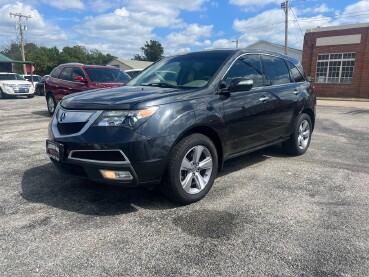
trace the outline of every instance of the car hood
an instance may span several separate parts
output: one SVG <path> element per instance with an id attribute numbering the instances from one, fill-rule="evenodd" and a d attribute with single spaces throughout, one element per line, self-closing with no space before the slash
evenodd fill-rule
<path id="1" fill-rule="evenodd" d="M 8 84 L 17 84 L 15 85 L 24 84 L 30 85 L 32 84 L 28 81 L 18 80 L 3 80 L 5 81 L 0 81 L 1 83 Z"/>
<path id="2" fill-rule="evenodd" d="M 92 90 L 71 95 L 63 98 L 61 105 L 63 108 L 70 109 L 93 109 L 97 110 L 130 109 L 134 106 L 142 102 L 155 102 L 156 106 L 170 101 L 168 96 L 175 96 L 179 94 L 188 93 L 190 90 L 185 90 L 173 88 L 167 88 L 144 86 L 124 86 L 108 89 Z"/>

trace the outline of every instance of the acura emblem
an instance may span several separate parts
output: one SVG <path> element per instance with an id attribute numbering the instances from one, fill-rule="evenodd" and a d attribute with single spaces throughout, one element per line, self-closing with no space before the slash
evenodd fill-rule
<path id="1" fill-rule="evenodd" d="M 59 117 L 59 121 L 58 119 L 59 123 L 62 123 L 66 116 L 66 113 L 64 112 L 63 111 Z"/>

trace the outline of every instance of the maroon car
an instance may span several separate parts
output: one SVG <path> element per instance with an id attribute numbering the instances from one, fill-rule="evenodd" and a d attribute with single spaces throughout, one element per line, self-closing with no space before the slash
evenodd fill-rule
<path id="1" fill-rule="evenodd" d="M 87 65 L 76 63 L 67 63 L 54 68 L 50 75 L 45 82 L 45 89 L 48 112 L 52 115 L 54 113 L 57 103 L 65 96 L 74 93 L 93 89 L 117 87 L 122 85 L 129 81 L 130 77 L 115 67 L 109 66 Z"/>

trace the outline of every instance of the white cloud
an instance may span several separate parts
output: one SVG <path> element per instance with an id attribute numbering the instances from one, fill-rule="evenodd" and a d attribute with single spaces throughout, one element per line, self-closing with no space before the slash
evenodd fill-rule
<path id="1" fill-rule="evenodd" d="M 45 3 L 49 5 L 58 9 L 65 10 L 83 10 L 85 7 L 84 3 L 80 0 L 70 0 L 66 1 L 60 0 L 54 0 L 50 1 L 50 0 L 48 1 L 42 1 Z"/>
<path id="2" fill-rule="evenodd" d="M 231 40 L 225 39 L 219 39 L 217 40 L 212 43 L 211 47 L 207 47 L 210 48 L 233 48 L 235 47 L 235 43 Z"/>
<path id="3" fill-rule="evenodd" d="M 112 0 L 89 0 L 86 5 L 85 7 L 97 13 L 102 13 L 117 6 L 117 4 L 123 1 Z"/>
<path id="4" fill-rule="evenodd" d="M 175 52 L 184 45 L 201 46 L 207 46 L 211 44 L 210 40 L 206 39 L 202 41 L 199 39 L 209 37 L 211 37 L 213 25 L 208 25 L 188 24 L 183 31 L 175 32 L 170 33 L 166 38 L 165 45 L 166 45 L 165 49 L 167 53 L 173 53 Z"/>
<path id="5" fill-rule="evenodd" d="M 238 19 L 235 19 L 233 25 L 234 30 L 240 32 L 239 41 L 240 47 L 246 46 L 260 40 L 265 40 L 279 44 L 284 44 L 284 13 L 279 9 L 271 9 L 259 14 L 254 17 L 242 20 Z M 318 25 L 325 26 L 333 23 L 330 18 L 319 15 L 312 17 L 297 17 L 298 21 L 296 21 L 293 12 L 296 14 L 294 10 L 289 15 L 289 46 L 302 49 L 303 45 L 303 34 L 306 29 L 314 28 Z"/>
<path id="6" fill-rule="evenodd" d="M 311 7 L 301 10 L 298 11 L 299 14 L 305 14 L 309 13 L 320 14 L 329 12 L 333 11 L 333 9 L 328 7 L 325 3 L 323 3 L 319 5 L 314 7 Z"/>
<path id="7" fill-rule="evenodd" d="M 17 2 L 13 4 L 7 4 L 1 7 L 0 8 L 0 12 L 3 16 L 0 17 L 0 31 L 2 38 L 2 42 L 9 42 L 17 40 L 19 41 L 19 31 L 14 29 L 15 23 L 19 20 L 9 16 L 9 13 L 16 11 L 25 15 L 30 15 L 32 18 L 23 21 L 27 26 L 27 31 L 23 33 L 25 37 L 25 41 L 35 42 L 41 45 L 57 45 L 57 46 L 65 44 L 68 38 L 68 36 L 56 25 L 51 23 L 44 19 L 42 15 L 38 11 L 34 9 L 29 5 L 24 4 L 20 2 Z"/>
<path id="8" fill-rule="evenodd" d="M 125 7 L 123 7 L 119 9 L 116 9 L 114 12 L 115 15 L 123 17 L 127 17 L 131 14 L 130 13 Z"/>
<path id="9" fill-rule="evenodd" d="M 284 22 L 284 16 L 285 16 L 283 11 L 279 9 L 271 9 L 259 14 L 254 17 L 243 20 L 235 19 L 233 23 L 233 29 L 239 32 L 246 32 L 252 30 L 257 30 L 263 27 L 268 26 L 271 28 L 277 24 Z"/>
<path id="10" fill-rule="evenodd" d="M 111 48 L 103 47 L 97 48 L 102 51 L 108 49 L 108 53 L 124 58 L 132 58 L 134 54 L 140 52 L 140 47 L 147 41 L 151 39 L 157 40 L 163 44 L 165 50 L 165 54 L 170 54 L 180 50 L 183 51 L 190 45 L 202 46 L 211 44 L 210 40 L 203 40 L 211 35 L 212 25 L 186 24 L 180 16 L 181 11 L 201 11 L 202 5 L 208 0 L 195 0 L 191 1 L 183 0 L 178 1 L 160 0 L 155 1 L 149 0 L 130 0 L 124 2 L 127 4 L 118 8 L 111 12 L 84 18 L 81 23 L 75 26 L 76 31 L 81 37 L 79 43 L 85 44 L 89 49 L 99 41 L 104 41 L 104 44 L 110 44 Z M 178 29 L 163 38 L 158 37 L 154 32 L 156 28 Z"/>
<path id="11" fill-rule="evenodd" d="M 258 8 L 263 7 L 269 4 L 279 4 L 283 1 L 281 0 L 256 0 L 258 1 L 252 0 L 229 0 L 229 3 L 234 5 L 241 6 L 246 8 L 255 7 L 253 8 Z"/>
<path id="12" fill-rule="evenodd" d="M 184 0 L 175 0 L 177 1 L 169 0 L 134 0 L 129 2 L 128 7 L 133 10 L 138 11 L 144 11 L 163 14 L 169 10 L 173 11 L 176 10 L 195 11 L 200 10 L 202 6 L 208 0 L 190 0 L 192 1 Z"/>

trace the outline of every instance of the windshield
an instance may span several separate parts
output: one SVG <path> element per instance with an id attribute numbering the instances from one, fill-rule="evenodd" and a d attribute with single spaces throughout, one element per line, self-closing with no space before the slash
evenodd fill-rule
<path id="1" fill-rule="evenodd" d="M 34 82 L 38 82 L 42 79 L 41 78 L 40 76 L 35 76 L 34 74 L 33 79 Z M 31 79 L 32 81 L 31 76 L 24 76 L 25 79 L 29 81 L 31 81 Z"/>
<path id="2" fill-rule="evenodd" d="M 154 86 L 180 88 L 198 88 L 206 86 L 215 75 L 219 68 L 223 64 L 230 54 L 230 52 L 195 52 L 164 59 L 151 66 L 134 79 L 127 84 L 129 86 Z"/>
<path id="3" fill-rule="evenodd" d="M 26 80 L 18 74 L 0 74 L 0 80 L 24 80 L 22 81 Z"/>
<path id="4" fill-rule="evenodd" d="M 129 81 L 130 77 L 126 74 L 120 71 L 121 70 L 106 68 L 86 68 L 86 70 L 92 82 L 105 83 L 125 83 Z"/>

